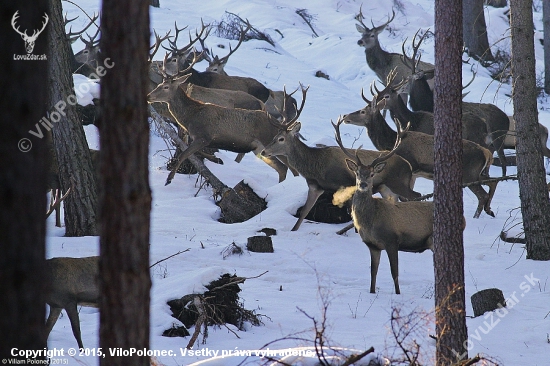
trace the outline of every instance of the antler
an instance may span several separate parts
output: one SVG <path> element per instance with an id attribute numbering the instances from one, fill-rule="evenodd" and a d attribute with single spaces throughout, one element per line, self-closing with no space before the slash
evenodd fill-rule
<path id="1" fill-rule="evenodd" d="M 177 40 L 180 32 L 188 27 L 187 26 L 178 30 L 177 25 L 175 22 L 176 35 L 173 41 L 169 41 L 170 49 L 162 47 L 171 52 L 175 55 L 186 56 L 186 53 L 190 50 L 192 45 L 198 41 L 203 35 L 206 29 L 207 30 L 204 39 L 209 35 L 210 31 L 210 26 L 208 23 L 206 26 L 201 18 L 201 28 L 200 32 L 195 31 L 196 36 L 194 40 L 189 32 L 189 43 L 185 46 L 181 48 L 177 48 Z"/>
<path id="2" fill-rule="evenodd" d="M 306 99 L 306 95 L 309 88 L 309 84 L 307 88 L 304 88 L 303 84 L 300 83 L 299 86 L 302 92 L 302 99 L 300 107 L 297 110 L 295 115 L 291 120 L 287 122 L 285 117 L 284 119 L 283 117 L 283 123 L 287 126 L 287 130 L 288 130 L 292 129 L 297 122 L 298 119 L 304 107 Z M 289 95 L 286 94 L 286 89 L 283 90 L 284 95 L 283 104 L 283 115 L 286 115 L 286 101 L 299 89 L 297 88 L 296 90 Z"/>
<path id="3" fill-rule="evenodd" d="M 90 20 L 90 22 L 81 30 L 77 32 L 72 32 L 72 25 L 69 29 L 69 31 L 66 35 L 68 38 L 70 43 L 74 43 L 92 24 L 95 24 L 95 21 L 99 18 L 99 14 L 94 14 L 91 18 L 86 14 Z M 64 20 L 64 27 L 69 23 L 73 21 L 79 17 L 76 17 L 69 20 L 65 15 Z M 98 33 L 99 31 L 99 26 L 96 25 L 98 29 Z"/>
<path id="4" fill-rule="evenodd" d="M 388 24 L 392 22 L 395 17 L 395 12 L 392 8 L 392 15 L 391 19 L 388 15 L 388 21 L 385 23 L 377 27 L 376 27 L 373 22 L 371 17 L 371 20 L 372 28 L 370 28 L 363 23 L 362 19 L 366 19 L 362 13 L 362 5 L 361 3 L 359 14 L 357 14 L 355 18 L 365 29 L 370 30 L 377 32 L 378 32 L 385 28 Z"/>
<path id="5" fill-rule="evenodd" d="M 388 17 L 389 20 L 385 23 L 384 24 L 377 27 L 374 26 L 374 24 L 371 18 L 371 23 L 373 27 L 373 30 L 377 30 L 375 31 L 381 30 L 387 26 L 388 24 L 392 22 L 395 17 L 395 12 L 392 8 L 392 17 L 390 18 Z"/>
<path id="6" fill-rule="evenodd" d="M 364 90 L 362 87 L 361 92 L 362 99 L 368 104 L 366 105 L 370 106 L 372 102 L 367 99 L 364 94 Z M 372 93 L 372 89 L 371 87 L 371 91 Z M 374 97 L 374 94 L 373 95 Z"/>
<path id="7" fill-rule="evenodd" d="M 246 21 L 247 27 L 243 30 L 241 26 L 239 41 L 234 50 L 233 48 L 232 50 L 231 45 L 229 46 L 230 52 L 225 56 L 221 58 L 217 58 L 217 56 L 213 57 L 215 62 L 226 63 L 228 59 L 240 46 L 244 40 L 246 34 L 251 28 L 252 27 L 248 19 Z"/>
<path id="8" fill-rule="evenodd" d="M 473 70 L 472 78 L 467 84 L 462 87 L 463 90 L 470 86 L 473 82 L 476 76 L 476 72 L 474 71 Z"/>
<path id="9" fill-rule="evenodd" d="M 95 34 L 91 37 L 86 33 L 89 39 L 89 41 L 87 41 L 80 35 L 79 37 L 86 47 L 92 47 L 96 46 L 99 42 L 99 40 L 96 41 L 95 39 L 98 35 L 100 31 L 100 28 L 98 28 Z"/>
<path id="10" fill-rule="evenodd" d="M 160 46 L 163 41 L 170 38 L 170 34 L 171 30 L 170 30 L 164 35 L 166 36 L 160 37 L 154 30 L 155 40 L 156 38 L 155 43 L 154 45 L 150 47 L 149 62 L 150 63 L 152 62 L 153 58 L 158 50 Z"/>
<path id="11" fill-rule="evenodd" d="M 358 156 L 357 152 L 357 150 L 355 155 L 351 154 L 348 149 L 346 149 L 343 145 L 341 138 L 340 129 L 339 129 L 341 124 L 343 123 L 343 119 L 339 117 L 336 124 L 331 120 L 331 123 L 335 130 L 335 138 L 338 145 L 344 153 L 347 156 L 359 166 L 363 166 Z"/>
<path id="12" fill-rule="evenodd" d="M 408 57 L 405 50 L 405 44 L 407 40 L 402 43 L 402 52 L 401 59 L 404 64 L 410 69 L 412 74 L 416 74 L 416 69 L 419 63 L 420 63 L 421 55 L 416 59 L 420 45 L 427 35 L 429 30 L 429 29 L 423 34 L 417 42 L 416 41 L 418 34 L 421 29 L 419 29 L 415 34 L 412 41 L 413 54 L 412 57 Z"/>

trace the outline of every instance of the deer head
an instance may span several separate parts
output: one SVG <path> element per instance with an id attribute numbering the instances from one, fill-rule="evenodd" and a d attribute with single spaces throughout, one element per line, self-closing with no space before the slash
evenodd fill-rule
<path id="1" fill-rule="evenodd" d="M 361 39 L 356 43 L 360 46 L 369 49 L 379 45 L 378 39 L 378 35 L 383 31 L 388 24 L 392 22 L 395 16 L 395 11 L 392 10 L 392 17 L 385 23 L 377 27 L 375 27 L 371 19 L 372 27 L 371 29 L 363 23 L 362 19 L 365 19 L 362 13 L 361 6 L 359 13 L 356 17 L 356 20 L 361 24 L 356 24 L 356 28 L 358 32 L 362 34 Z"/>
<path id="2" fill-rule="evenodd" d="M 176 94 L 177 89 L 192 75 L 188 72 L 194 65 L 197 61 L 196 56 L 190 67 L 175 73 L 168 73 L 166 67 L 169 57 L 169 53 L 166 53 L 163 61 L 163 65 L 160 72 L 163 77 L 163 81 L 154 89 L 148 94 L 148 103 L 157 102 L 164 102 L 168 103 Z"/>
<path id="3" fill-rule="evenodd" d="M 97 67 L 99 50 L 99 40 L 96 40 L 96 37 L 99 35 L 100 29 L 98 28 L 95 34 L 91 37 L 87 34 L 89 40 L 85 40 L 81 35 L 80 38 L 83 43 L 84 43 L 85 47 L 84 49 L 75 54 L 75 59 L 77 62 L 87 64 L 93 67 Z"/>
<path id="4" fill-rule="evenodd" d="M 31 36 L 27 35 L 27 29 L 23 32 L 19 31 L 19 26 L 16 25 L 16 21 L 19 16 L 17 10 L 12 17 L 11 24 L 14 30 L 19 34 L 20 34 L 25 43 L 26 52 L 29 54 L 32 53 L 34 48 L 36 39 L 42 32 L 45 28 L 49 20 L 48 16 L 45 12 L 44 16 L 44 21 L 40 30 L 34 30 Z"/>
<path id="5" fill-rule="evenodd" d="M 216 73 L 225 74 L 224 68 L 229 58 L 240 46 L 244 40 L 246 34 L 248 30 L 253 26 L 247 21 L 247 27 L 243 30 L 241 26 L 240 32 L 239 41 L 235 48 L 233 49 L 229 46 L 230 52 L 225 56 L 220 58 L 220 57 L 214 54 L 213 59 L 208 59 L 209 65 L 206 69 L 206 71 L 214 72 Z M 201 43 L 204 50 L 204 44 L 201 39 Z"/>

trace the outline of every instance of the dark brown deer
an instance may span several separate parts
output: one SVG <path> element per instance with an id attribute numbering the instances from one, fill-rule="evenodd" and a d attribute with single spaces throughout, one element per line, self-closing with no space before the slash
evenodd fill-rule
<path id="1" fill-rule="evenodd" d="M 376 74 L 382 83 L 386 83 L 389 73 L 395 68 L 398 80 L 407 79 L 410 74 L 409 69 L 405 66 L 401 60 L 401 55 L 397 53 L 390 53 L 382 49 L 378 37 L 381 32 L 385 29 L 388 24 L 392 22 L 396 14 L 392 10 L 392 17 L 385 23 L 377 27 L 370 28 L 364 24 L 362 20 L 364 17 L 360 8 L 359 13 L 355 19 L 361 24 L 356 24 L 357 31 L 362 34 L 361 39 L 356 43 L 360 46 L 365 48 L 365 52 L 367 64 Z M 434 65 L 420 61 L 419 66 L 422 70 L 434 69 Z"/>
<path id="2" fill-rule="evenodd" d="M 291 231 L 296 231 L 319 197 L 326 191 L 333 193 L 354 185 L 355 179 L 353 173 L 346 167 L 345 160 L 346 155 L 337 147 L 308 147 L 298 136 L 301 125 L 296 119 L 287 123 L 278 123 L 279 132 L 262 152 L 262 156 L 266 157 L 283 155 L 287 158 L 288 164 L 299 172 L 306 180 L 308 187 L 308 194 L 306 202 L 300 213 L 299 217 Z M 387 198 L 392 198 L 397 195 L 404 199 L 414 199 L 421 195 L 417 192 L 413 191 L 410 187 L 412 175 L 410 164 L 398 156 L 394 156 L 388 162 L 388 169 L 376 178 L 374 185 L 375 192 L 379 192 Z M 359 150 L 358 153 L 364 161 L 372 162 L 380 153 L 376 151 L 364 150 Z M 306 89 L 302 89 L 304 93 Z"/>
<path id="3" fill-rule="evenodd" d="M 163 102 L 167 104 L 170 112 L 177 123 L 187 130 L 192 141 L 188 148 L 180 155 L 178 163 L 170 173 L 167 179 L 166 184 L 171 182 L 179 165 L 191 154 L 205 147 L 209 147 L 227 150 L 239 153 L 246 153 L 252 151 L 257 155 L 263 150 L 264 146 L 268 144 L 279 131 L 274 125 L 276 120 L 263 111 L 224 108 L 217 105 L 205 103 L 191 98 L 180 86 L 190 78 L 190 74 L 184 75 L 180 73 L 173 75 L 164 74 L 164 81 L 157 86 L 148 96 L 149 103 L 156 102 Z M 262 159 L 279 173 L 279 182 L 285 179 L 288 167 L 275 157 Z M 306 99 L 304 99 L 296 117 L 300 114 Z"/>
<path id="4" fill-rule="evenodd" d="M 411 125 L 410 130 L 434 135 L 434 118 L 432 112 L 419 111 L 415 112 L 410 110 L 399 96 L 398 91 L 404 82 L 395 83 L 395 73 L 391 73 L 388 77 L 387 86 L 381 91 L 375 88 L 377 93 L 376 102 L 380 109 L 388 109 L 392 118 L 402 121 L 408 121 Z M 488 149 L 493 153 L 495 150 L 488 135 L 487 126 L 483 120 L 477 116 L 471 113 L 462 113 L 462 138 L 466 140 L 472 141 Z M 374 96 L 374 91 L 370 91 Z"/>
<path id="5" fill-rule="evenodd" d="M 342 116 L 341 120 L 346 123 L 365 127 L 369 136 L 375 147 L 379 150 L 391 150 L 399 134 L 401 142 L 394 152 L 408 161 L 411 165 L 414 177 L 422 177 L 433 180 L 434 168 L 434 137 L 425 133 L 403 130 L 399 121 L 395 120 L 397 132 L 390 127 L 380 113 L 379 109 L 361 93 L 363 98 L 367 104 L 364 108 L 355 112 Z M 463 165 L 462 182 L 465 184 L 489 179 L 489 168 L 493 161 L 492 152 L 475 143 L 467 140 L 462 140 L 463 146 Z M 490 204 L 496 188 L 497 182 L 493 182 L 486 184 L 490 187 L 488 194 L 479 183 L 468 187 L 478 199 L 478 206 L 473 218 L 478 218 L 482 210 L 494 217 Z"/>
<path id="6" fill-rule="evenodd" d="M 296 114 L 297 101 L 293 97 L 281 91 L 270 91 L 270 95 L 265 102 L 266 110 L 273 116 L 278 119 L 282 119 L 284 118 L 289 119 Z M 205 57 L 209 64 L 205 71 L 217 73 L 223 75 L 228 75 L 224 69 L 224 68 L 227 63 L 229 58 L 238 48 L 244 39 L 246 33 L 250 27 L 250 23 L 247 23 L 247 28 L 241 31 L 239 42 L 235 48 L 230 50 L 229 54 L 221 58 L 215 55 L 213 59 L 206 55 Z M 207 49 L 204 43 L 204 39 L 200 39 L 203 51 Z M 286 102 L 286 115 L 282 115 L 283 106 Z M 285 95 L 289 100 L 285 101 Z"/>
<path id="7" fill-rule="evenodd" d="M 49 285 L 46 297 L 46 302 L 50 307 L 50 312 L 46 324 L 46 337 L 48 337 L 60 314 L 63 309 L 66 311 L 70 321 L 73 334 L 80 348 L 84 348 L 81 336 L 79 317 L 77 307 L 79 305 L 97 307 L 99 298 L 98 275 L 98 263 L 99 257 L 72 258 L 65 257 L 53 258 L 46 261 L 46 275 Z"/>
<path id="8" fill-rule="evenodd" d="M 509 128 L 509 121 L 507 115 L 495 105 L 486 103 L 475 103 L 462 101 L 462 110 L 463 114 L 470 114 L 479 117 L 486 124 L 487 134 L 485 143 L 492 152 L 496 151 L 499 158 L 502 163 L 502 175 L 506 176 L 506 158 L 504 152 L 504 141 Z M 417 67 L 421 57 L 417 57 L 418 48 L 424 39 L 425 34 L 415 43 L 418 32 L 413 39 L 413 55 L 408 58 L 403 45 L 403 62 L 410 69 L 412 74 L 409 78 L 409 102 L 413 111 L 425 111 L 433 113 L 433 92 L 427 83 L 427 75 L 434 73 L 434 70 L 422 70 Z M 474 79 L 472 79 L 463 89 L 470 85 Z"/>
<path id="9" fill-rule="evenodd" d="M 423 202 L 419 201 L 394 203 L 390 201 L 373 197 L 373 187 L 377 176 L 383 173 L 388 166 L 388 160 L 393 156 L 400 142 L 399 137 L 395 142 L 394 148 L 389 152 L 380 155 L 366 165 L 357 153 L 353 154 L 343 146 L 340 136 L 339 128 L 341 121 L 335 125 L 337 143 L 347 157 L 346 162 L 350 170 L 355 173 L 356 181 L 356 189 L 352 201 L 352 216 L 355 227 L 362 239 L 369 249 L 371 258 L 371 274 L 370 293 L 376 293 L 376 279 L 382 250 L 386 250 L 388 257 L 396 294 L 400 294 L 398 275 L 398 251 L 420 253 L 428 249 L 433 250 L 433 227 L 434 207 L 433 202 Z"/>

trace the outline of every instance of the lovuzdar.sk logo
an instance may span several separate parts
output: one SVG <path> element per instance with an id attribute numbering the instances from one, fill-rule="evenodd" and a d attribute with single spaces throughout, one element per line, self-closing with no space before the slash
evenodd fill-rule
<path id="1" fill-rule="evenodd" d="M 39 35 L 43 32 L 46 27 L 48 23 L 49 19 L 48 15 L 44 12 L 42 27 L 40 30 L 34 29 L 32 35 L 28 36 L 26 28 L 23 32 L 19 30 L 19 27 L 16 22 L 19 16 L 18 11 L 16 11 L 13 16 L 11 22 L 12 27 L 22 38 L 25 44 L 25 48 L 27 53 L 26 55 L 18 55 L 14 54 L 14 60 L 47 60 L 46 55 L 36 55 L 32 54 L 34 49 L 35 43 Z"/>

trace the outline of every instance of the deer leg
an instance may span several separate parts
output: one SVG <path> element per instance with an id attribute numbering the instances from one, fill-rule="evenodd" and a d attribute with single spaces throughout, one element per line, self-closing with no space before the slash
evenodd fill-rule
<path id="1" fill-rule="evenodd" d="M 244 157 L 246 155 L 243 153 L 239 153 L 235 159 L 235 162 L 240 163 Z"/>
<path id="2" fill-rule="evenodd" d="M 324 191 L 316 185 L 307 183 L 309 187 L 307 199 L 305 204 L 302 208 L 299 218 L 295 224 L 291 231 L 297 231 L 300 226 L 302 222 L 316 202 L 317 200 Z"/>
<path id="3" fill-rule="evenodd" d="M 500 144 L 499 148 L 495 151 L 497 151 L 497 154 L 501 163 L 502 172 L 502 176 L 506 176 L 507 169 L 507 165 L 506 156 L 504 153 L 504 149 L 503 144 Z"/>
<path id="4" fill-rule="evenodd" d="M 394 248 L 386 248 L 387 254 L 389 259 L 390 265 L 391 274 L 394 282 L 395 290 L 396 294 L 400 294 L 400 291 L 398 277 L 398 252 L 397 248 L 393 249 Z"/>
<path id="5" fill-rule="evenodd" d="M 376 284 L 376 280 L 379 264 L 380 263 L 381 251 L 377 249 L 369 247 L 370 254 L 371 260 L 371 276 L 370 293 L 375 293 Z"/>
<path id="6" fill-rule="evenodd" d="M 494 182 L 486 184 L 489 188 L 488 196 L 484 206 L 484 211 L 489 215 L 493 217 L 495 217 L 494 213 L 493 212 L 490 207 L 498 182 Z"/>
<path id="7" fill-rule="evenodd" d="M 186 150 L 182 151 L 180 155 L 177 163 L 169 174 L 165 184 L 166 185 L 170 184 L 176 173 L 176 172 L 185 159 L 186 159 L 192 154 L 209 145 L 205 139 L 201 138 L 200 139 L 196 139 L 190 144 Z"/>
<path id="8" fill-rule="evenodd" d="M 62 308 L 50 306 L 50 312 L 48 318 L 46 322 L 46 339 L 47 339 L 52 329 L 59 317 L 62 310 Z"/>
<path id="9" fill-rule="evenodd" d="M 481 211 L 484 209 L 488 199 L 488 195 L 481 185 L 473 185 L 469 187 L 468 187 L 476 196 L 478 200 L 478 205 L 475 213 L 473 217 L 474 218 L 479 218 Z M 485 210 L 488 214 L 494 217 L 494 215 L 490 209 L 489 207 L 489 210 Z"/>
<path id="10" fill-rule="evenodd" d="M 77 307 L 77 303 L 75 302 L 74 302 L 65 307 L 65 309 L 69 317 L 73 333 L 74 336 L 77 341 L 79 348 L 84 348 L 83 343 L 81 337 L 80 323 L 79 318 Z"/>

